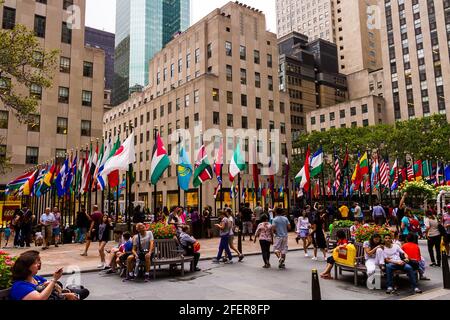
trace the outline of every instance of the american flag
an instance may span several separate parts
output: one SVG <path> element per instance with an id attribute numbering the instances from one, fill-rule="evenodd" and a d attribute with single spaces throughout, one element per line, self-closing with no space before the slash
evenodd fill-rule
<path id="1" fill-rule="evenodd" d="M 384 187 L 389 187 L 389 164 L 387 160 L 383 159 L 381 162 L 380 169 L 380 175 L 381 185 L 386 186 Z"/>
<path id="2" fill-rule="evenodd" d="M 408 181 L 412 181 L 415 180 L 413 166 L 411 165 L 410 164 L 407 168 L 407 177 Z"/>
<path id="3" fill-rule="evenodd" d="M 335 172 L 336 176 L 334 184 L 335 194 L 337 194 L 340 188 L 341 172 L 339 161 L 339 158 L 335 149 Z"/>

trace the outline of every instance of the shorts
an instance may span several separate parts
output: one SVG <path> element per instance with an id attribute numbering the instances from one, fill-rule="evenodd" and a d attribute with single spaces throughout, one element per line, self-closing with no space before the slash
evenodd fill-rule
<path id="1" fill-rule="evenodd" d="M 288 237 L 275 237 L 274 246 L 274 250 L 275 252 L 279 252 L 282 254 L 287 254 L 288 250 Z"/>
<path id="2" fill-rule="evenodd" d="M 52 232 L 53 230 L 51 226 L 45 226 L 42 228 L 43 238 L 49 240 L 52 238 Z"/>
<path id="3" fill-rule="evenodd" d="M 52 231 L 54 236 L 59 236 L 61 235 L 61 231 L 60 227 L 56 227 L 58 228 L 53 228 Z"/>
<path id="4" fill-rule="evenodd" d="M 246 234 L 253 234 L 253 223 L 250 221 L 247 221 L 243 222 L 243 232 L 244 236 Z"/>
<path id="5" fill-rule="evenodd" d="M 309 235 L 309 229 L 300 229 L 298 235 L 301 238 L 307 238 Z"/>
<path id="6" fill-rule="evenodd" d="M 131 251 L 130 253 L 125 253 L 120 256 L 119 255 L 119 259 L 122 263 L 126 263 L 127 260 L 130 255 L 132 255 Z"/>

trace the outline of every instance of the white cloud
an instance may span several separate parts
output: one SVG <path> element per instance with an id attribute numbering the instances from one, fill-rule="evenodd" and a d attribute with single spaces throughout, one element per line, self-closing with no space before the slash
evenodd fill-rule
<path id="1" fill-rule="evenodd" d="M 115 32 L 115 0 L 87 0 L 86 15 L 86 24 L 91 27 L 111 32 Z M 194 24 L 213 10 L 222 6 L 230 0 L 191 0 L 191 23 Z M 239 2 L 244 3 L 255 8 L 263 11 L 266 16 L 266 23 L 267 29 L 273 32 L 276 32 L 276 19 L 275 0 L 240 0 Z"/>

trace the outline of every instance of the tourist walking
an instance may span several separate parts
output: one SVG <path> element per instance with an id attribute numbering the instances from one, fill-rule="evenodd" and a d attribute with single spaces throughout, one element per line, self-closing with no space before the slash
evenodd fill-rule
<path id="1" fill-rule="evenodd" d="M 90 222 L 89 230 L 88 230 L 86 238 L 86 244 L 84 252 L 79 255 L 83 256 L 87 256 L 88 252 L 91 242 L 97 240 L 98 238 L 98 234 L 99 226 L 102 222 L 103 215 L 101 211 L 99 211 L 98 205 L 94 205 L 93 208 L 94 212 L 93 212 L 90 217 L 86 212 L 86 215 L 88 218 Z"/>
<path id="2" fill-rule="evenodd" d="M 55 221 L 55 218 L 53 213 L 52 213 L 50 208 L 46 208 L 45 212 L 41 215 L 40 220 L 41 225 L 43 226 L 44 240 L 44 247 L 41 249 L 45 250 L 49 248 L 50 243 L 52 239 L 52 226 Z"/>
<path id="3" fill-rule="evenodd" d="M 289 220 L 283 215 L 283 209 L 278 207 L 275 211 L 275 217 L 272 223 L 272 230 L 275 236 L 274 243 L 274 251 L 279 260 L 279 268 L 284 270 L 285 266 L 286 255 L 288 251 L 288 232 L 291 227 Z"/>
<path id="4" fill-rule="evenodd" d="M 261 201 L 260 203 L 258 200 L 257 205 L 254 209 L 254 213 L 256 221 L 256 223 L 258 226 L 261 221 L 261 216 L 263 215 L 264 211 L 264 210 L 261 205 Z"/>
<path id="5" fill-rule="evenodd" d="M 386 221 L 386 213 L 384 209 L 378 201 L 375 206 L 373 208 L 372 216 L 375 223 L 376 224 L 380 226 L 384 225 Z"/>
<path id="6" fill-rule="evenodd" d="M 113 229 L 112 225 L 112 221 L 109 217 L 108 214 L 104 214 L 102 218 L 102 220 L 98 227 L 99 252 L 100 256 L 100 263 L 97 268 L 105 269 L 107 266 L 105 258 L 105 247 L 108 241 L 110 241 L 110 234 Z"/>
<path id="7" fill-rule="evenodd" d="M 236 226 L 234 217 L 231 208 L 229 208 L 225 211 L 228 213 L 228 218 L 230 222 L 229 241 L 229 245 L 230 249 L 234 251 L 238 255 L 239 259 L 239 263 L 240 262 L 244 259 L 244 255 L 235 247 L 234 242 L 234 233 L 235 231 L 238 232 L 238 228 Z"/>
<path id="8" fill-rule="evenodd" d="M 268 221 L 268 216 L 264 214 L 260 216 L 260 221 L 261 221 L 258 225 L 255 235 L 254 241 L 255 243 L 258 237 L 261 249 L 264 264 L 263 268 L 271 268 L 270 261 L 270 247 L 273 242 L 273 234 L 272 225 Z"/>
<path id="9" fill-rule="evenodd" d="M 322 251 L 325 261 L 326 259 L 326 241 L 324 232 L 323 228 L 324 228 L 323 222 L 326 213 L 323 210 L 322 206 L 319 205 L 317 215 L 315 213 L 313 222 L 311 222 L 312 226 L 312 232 L 311 236 L 314 249 L 314 255 L 312 260 L 318 261 L 317 254 L 318 248 Z"/>
<path id="10" fill-rule="evenodd" d="M 249 203 L 245 203 L 245 204 L 241 209 L 243 225 L 242 237 L 242 241 L 245 241 L 245 236 L 249 234 L 250 240 L 251 241 L 253 241 L 252 237 L 253 235 L 253 228 L 252 217 L 253 213 L 250 207 Z"/>
<path id="11" fill-rule="evenodd" d="M 424 222 L 426 228 L 425 235 L 427 242 L 428 250 L 431 262 L 430 266 L 436 266 L 440 267 L 441 263 L 441 253 L 440 249 L 441 241 L 441 234 L 439 230 L 439 222 L 433 211 L 430 210 L 426 212 L 426 216 Z M 436 257 L 434 254 L 433 249 L 436 251 Z"/>
<path id="12" fill-rule="evenodd" d="M 232 255 L 229 246 L 229 240 L 230 222 L 228 218 L 228 213 L 225 211 L 219 211 L 220 216 L 221 220 L 220 224 L 215 224 L 216 227 L 219 228 L 220 232 L 220 238 L 221 236 L 218 252 L 216 259 L 213 259 L 212 263 L 219 263 L 219 262 L 224 250 L 225 250 L 226 253 L 228 257 L 228 259 L 225 263 L 233 264 Z"/>
<path id="13" fill-rule="evenodd" d="M 20 231 L 22 220 L 22 212 L 20 209 L 16 209 L 13 216 L 11 225 L 14 232 L 14 239 L 13 244 L 15 248 L 19 248 L 20 246 Z"/>
<path id="14" fill-rule="evenodd" d="M 23 210 L 22 221 L 20 231 L 21 235 L 20 244 L 21 248 L 25 246 L 29 248 L 32 240 L 32 232 L 33 224 L 35 217 L 30 209 L 26 207 L 25 206 Z"/>
<path id="15" fill-rule="evenodd" d="M 305 257 L 309 257 L 308 253 L 308 249 L 311 244 L 310 233 L 311 224 L 307 216 L 307 212 L 305 210 L 302 212 L 302 216 L 299 217 L 297 221 L 296 231 L 297 233 L 296 241 L 298 245 L 300 239 L 302 240 L 303 244 L 303 248 L 305 253 Z"/>
<path id="16" fill-rule="evenodd" d="M 55 218 L 55 220 L 53 224 L 52 225 L 52 233 L 54 237 L 54 241 L 55 247 L 58 247 L 60 242 L 61 228 L 60 229 L 61 219 L 61 214 L 58 208 L 59 207 L 54 207 L 53 210 L 53 214 Z"/>

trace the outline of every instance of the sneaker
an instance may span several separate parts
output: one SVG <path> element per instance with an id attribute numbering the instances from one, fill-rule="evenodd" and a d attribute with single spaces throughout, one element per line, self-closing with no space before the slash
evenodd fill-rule
<path id="1" fill-rule="evenodd" d="M 147 273 L 144 277 L 144 282 L 146 283 L 150 281 L 150 275 L 148 274 Z"/>
<path id="2" fill-rule="evenodd" d="M 196 272 L 202 271 L 201 270 L 201 269 L 197 267 L 193 270 Z"/>
<path id="3" fill-rule="evenodd" d="M 100 269 L 104 269 L 105 265 L 102 263 L 98 265 L 97 268 Z"/>
<path id="4" fill-rule="evenodd" d="M 123 282 L 135 280 L 133 279 L 135 278 L 129 275 L 127 275 L 126 278 L 125 278 L 122 280 Z"/>
<path id="5" fill-rule="evenodd" d="M 271 264 L 269 262 L 267 265 L 267 268 L 271 268 Z"/>
<path id="6" fill-rule="evenodd" d="M 57 244 L 55 244 L 56 249 L 58 247 L 60 246 Z"/>
<path id="7" fill-rule="evenodd" d="M 244 255 L 242 253 L 239 257 L 239 262 L 240 262 L 244 259 Z"/>
<path id="8" fill-rule="evenodd" d="M 314 261 L 318 261 L 318 258 L 317 257 L 313 257 L 312 260 Z"/>
<path id="9" fill-rule="evenodd" d="M 80 256 L 87 256 L 87 253 L 81 253 Z"/>
<path id="10" fill-rule="evenodd" d="M 422 292 L 423 291 L 418 288 L 415 288 L 414 291 L 416 294 L 421 294 Z"/>
<path id="11" fill-rule="evenodd" d="M 434 262 L 432 263 L 428 266 L 433 267 L 438 265 Z"/>
<path id="12" fill-rule="evenodd" d="M 233 264 L 234 263 L 233 260 L 228 260 L 224 263 L 227 264 Z"/>
<path id="13" fill-rule="evenodd" d="M 309 257 L 309 254 L 307 253 L 306 252 L 304 256 L 306 257 Z"/>
<path id="14" fill-rule="evenodd" d="M 281 269 L 282 268 L 284 263 L 284 259 L 282 258 L 280 258 L 279 261 L 279 268 Z"/>
<path id="15" fill-rule="evenodd" d="M 111 269 L 107 269 L 104 274 L 112 274 L 116 272 L 110 268 Z"/>
<path id="16" fill-rule="evenodd" d="M 392 294 L 394 291 L 395 290 L 391 287 L 388 287 L 386 291 L 386 294 Z"/>
<path id="17" fill-rule="evenodd" d="M 215 259 L 213 259 L 212 262 L 214 264 L 219 264 L 220 263 L 219 260 Z"/>
<path id="18" fill-rule="evenodd" d="M 427 281 L 431 280 L 431 279 L 425 276 L 421 276 L 419 279 L 423 281 Z"/>

